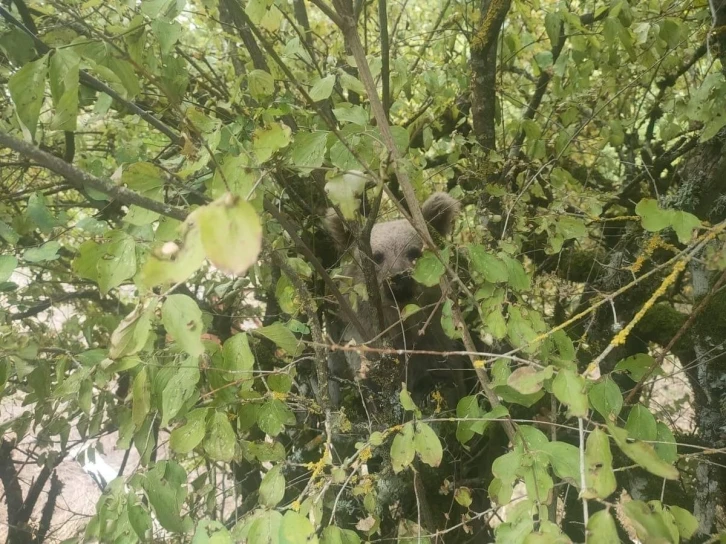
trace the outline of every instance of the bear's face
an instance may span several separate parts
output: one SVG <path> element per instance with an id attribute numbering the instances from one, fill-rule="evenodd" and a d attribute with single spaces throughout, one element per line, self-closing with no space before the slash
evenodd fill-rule
<path id="1" fill-rule="evenodd" d="M 377 279 L 387 307 L 393 305 L 400 308 L 418 299 L 422 292 L 419 285 L 410 276 L 417 259 L 422 255 L 423 242 L 409 222 L 405 218 L 375 224 L 371 232 L 370 242 L 373 259 L 376 265 Z M 430 228 L 445 236 L 451 232 L 454 220 L 459 210 L 459 202 L 445 193 L 434 193 L 422 206 L 423 216 Z M 345 249 L 349 242 L 347 232 L 344 225 L 332 210 L 326 219 L 326 226 L 341 250 Z M 356 248 L 353 252 L 354 261 L 360 264 L 360 259 L 364 258 Z M 356 271 L 350 271 L 354 276 L 363 278 L 359 265 Z"/>
<path id="2" fill-rule="evenodd" d="M 373 227 L 370 240 L 373 259 L 376 265 L 377 278 L 381 288 L 383 296 L 389 301 L 399 305 L 414 300 L 417 291 L 415 281 L 410 276 L 417 259 L 422 255 L 423 243 L 419 236 L 407 220 L 397 220 L 377 224 Z"/>

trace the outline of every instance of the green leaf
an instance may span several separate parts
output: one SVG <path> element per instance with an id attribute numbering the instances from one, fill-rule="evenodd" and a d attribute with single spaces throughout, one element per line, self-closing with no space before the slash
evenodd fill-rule
<path id="1" fill-rule="evenodd" d="M 253 138 L 253 147 L 256 156 L 259 163 L 264 163 L 276 152 L 285 147 L 290 143 L 291 135 L 291 129 L 287 125 L 280 123 L 273 123 L 265 128 L 259 128 L 254 131 Z"/>
<path id="2" fill-rule="evenodd" d="M 657 422 L 657 428 L 656 443 L 654 448 L 659 457 L 666 462 L 671 464 L 675 463 L 678 459 L 677 447 L 674 435 L 669 427 L 665 424 L 661 422 Z"/>
<path id="3" fill-rule="evenodd" d="M 636 206 L 635 211 L 637 215 L 641 217 L 643 228 L 650 232 L 658 232 L 666 228 L 671 225 L 671 211 L 659 208 L 657 201 L 653 199 L 645 199 L 641 200 Z"/>
<path id="4" fill-rule="evenodd" d="M 508 281 L 509 277 L 507 266 L 504 262 L 497 257 L 487 252 L 483 246 L 479 245 L 473 245 L 469 247 L 469 255 L 471 264 L 475 271 L 482 275 L 486 281 L 493 283 Z"/>
<path id="5" fill-rule="evenodd" d="M 404 383 L 402 388 L 399 394 L 399 399 L 402 407 L 407 411 L 417 412 L 418 410 L 409 393 L 406 388 L 406 384 Z"/>
<path id="6" fill-rule="evenodd" d="M 205 519 L 200 521 L 197 525 L 195 533 L 190 544 L 232 544 L 232 538 L 228 530 L 221 522 L 214 520 L 209 520 Z"/>
<path id="7" fill-rule="evenodd" d="M 440 261 L 436 255 L 426 250 L 423 254 L 416 262 L 412 276 L 415 281 L 427 287 L 431 287 L 438 284 L 441 277 L 446 270 L 444 264 Z"/>
<path id="8" fill-rule="evenodd" d="M 564 239 L 581 239 L 587 237 L 587 229 L 582 219 L 569 216 L 565 216 L 557 219 L 556 226 L 556 231 L 563 236 Z"/>
<path id="9" fill-rule="evenodd" d="M 213 416 L 207 423 L 207 435 L 204 441 L 204 447 L 205 451 L 210 458 L 215 461 L 228 462 L 232 460 L 234 456 L 236 441 L 236 436 L 226 414 L 221 412 L 215 412 Z"/>
<path id="10" fill-rule="evenodd" d="M 59 223 L 55 217 L 51 214 L 46 205 L 46 199 L 41 193 L 35 192 L 29 197 L 26 210 L 26 213 L 32 222 L 42 233 L 47 234 L 51 232 L 53 228 L 59 225 Z"/>
<path id="11" fill-rule="evenodd" d="M 256 69 L 249 72 L 248 77 L 248 83 L 251 96 L 257 100 L 273 95 L 275 83 L 273 76 L 264 70 Z"/>
<path id="12" fill-rule="evenodd" d="M 461 338 L 461 332 L 455 324 L 453 316 L 453 303 L 449 298 L 443 303 L 440 321 L 443 331 L 450 339 L 456 340 Z"/>
<path id="13" fill-rule="evenodd" d="M 719 133 L 724 126 L 726 126 L 726 115 L 719 111 L 716 111 L 714 115 L 707 120 L 704 126 L 699 139 L 701 143 L 707 142 Z"/>
<path id="14" fill-rule="evenodd" d="M 278 322 L 267 326 L 254 329 L 254 333 L 263 336 L 285 351 L 291 356 L 295 356 L 301 351 L 302 347 L 301 343 L 295 336 L 290 329 Z"/>
<path id="15" fill-rule="evenodd" d="M 538 343 L 533 342 L 538 336 L 529 320 L 525 318 L 519 308 L 515 307 L 509 307 L 509 317 L 507 325 L 507 330 L 508 336 L 514 347 L 523 349 L 526 353 L 532 353 L 538 349 Z"/>
<path id="16" fill-rule="evenodd" d="M 511 485 L 518 479 L 523 457 L 521 453 L 513 450 L 495 459 L 492 465 L 492 474 L 497 478 L 507 485 Z"/>
<path id="17" fill-rule="evenodd" d="M 193 524 L 189 516 L 181 518 L 181 510 L 185 503 L 187 483 L 187 474 L 181 466 L 173 461 L 161 461 L 143 476 L 142 484 L 161 526 L 170 531 L 180 533 L 186 533 L 192 530 Z"/>
<path id="18" fill-rule="evenodd" d="M 335 75 L 330 75 L 318 80 L 311 88 L 308 93 L 312 100 L 316 102 L 328 99 L 332 92 L 336 80 Z"/>
<path id="19" fill-rule="evenodd" d="M 673 480 L 678 479 L 679 475 L 678 470 L 670 464 L 662 460 L 657 454 L 651 445 L 641 441 L 629 442 L 628 433 L 625 429 L 616 428 L 613 424 L 608 423 L 608 430 L 620 449 L 633 461 L 653 474 L 660 477 Z"/>
<path id="20" fill-rule="evenodd" d="M 522 264 L 517 260 L 501 252 L 498 257 L 505 263 L 507 270 L 508 281 L 513 290 L 522 292 L 530 289 L 531 285 L 530 277 L 526 272 Z"/>
<path id="21" fill-rule="evenodd" d="M 60 250 L 61 246 L 59 242 L 55 240 L 52 240 L 43 244 L 39 247 L 26 249 L 23 254 L 23 260 L 29 263 L 37 263 L 56 260 L 59 258 L 58 251 Z"/>
<path id="22" fill-rule="evenodd" d="M 460 443 L 465 444 L 476 434 L 483 434 L 487 424 L 485 421 L 461 421 L 470 418 L 480 419 L 483 415 L 483 411 L 479 405 L 477 395 L 463 397 L 458 401 L 456 411 L 456 416 L 458 420 L 457 425 L 456 437 Z"/>
<path id="23" fill-rule="evenodd" d="M 390 451 L 392 467 L 395 473 L 399 473 L 413 462 L 416 451 L 414 444 L 414 431 L 413 424 L 410 422 L 405 424 L 400 432 L 394 437 Z"/>
<path id="24" fill-rule="evenodd" d="M 111 336 L 109 352 L 109 358 L 114 359 L 119 359 L 139 352 L 145 347 L 151 328 L 151 313 L 156 306 L 151 304 L 148 308 L 141 302 L 131 313 L 122 320 L 113 332 Z"/>
<path id="25" fill-rule="evenodd" d="M 321 540 L 321 544 L 360 544 L 361 542 L 360 537 L 353 531 L 332 526 L 328 526 L 323 531 Z"/>
<path id="26" fill-rule="evenodd" d="M 579 449 L 575 446 L 564 442 L 554 441 L 545 444 L 544 449 L 548 456 L 555 474 L 564 481 L 579 488 L 580 486 L 580 472 Z"/>
<path id="27" fill-rule="evenodd" d="M 78 254 L 72 264 L 73 271 L 81 277 L 97 282 L 103 295 L 112 289 L 119 286 L 127 279 L 132 277 L 136 271 L 136 244 L 134 239 L 125 232 L 115 230 L 108 233 L 104 242 L 100 244 L 90 240 L 81 244 Z"/>
<path id="28" fill-rule="evenodd" d="M 541 390 L 546 377 L 544 372 L 538 371 L 529 366 L 522 366 L 513 371 L 507 379 L 507 384 L 518 392 L 526 395 L 535 393 Z"/>
<path id="29" fill-rule="evenodd" d="M 278 464 L 268 471 L 263 478 L 260 484 L 259 491 L 259 501 L 261 505 L 266 506 L 273 509 L 284 497 L 286 481 L 282 472 L 283 464 Z"/>
<path id="30" fill-rule="evenodd" d="M 569 369 L 562 369 L 558 373 L 552 384 L 552 390 L 557 399 L 568 406 L 570 414 L 576 417 L 587 417 L 589 406 L 588 399 L 585 390 L 585 379 L 574 371 Z"/>
<path id="31" fill-rule="evenodd" d="M 4 222 L 0 220 L 0 237 L 4 240 L 9 244 L 14 245 L 18 242 L 20 237 L 16 231 Z"/>
<path id="32" fill-rule="evenodd" d="M 367 111 L 363 107 L 355 105 L 343 104 L 339 107 L 332 110 L 339 122 L 350 122 L 363 127 L 368 124 L 369 116 Z"/>
<path id="33" fill-rule="evenodd" d="M 695 516 L 688 511 L 676 505 L 667 507 L 673 517 L 679 533 L 684 540 L 688 540 L 695 534 L 698 529 L 699 523 Z"/>
<path id="34" fill-rule="evenodd" d="M 55 112 L 51 124 L 51 130 L 75 131 L 79 102 L 79 81 L 80 57 L 70 48 L 57 48 L 50 59 L 49 80 L 51 93 L 55 106 Z"/>
<path id="35" fill-rule="evenodd" d="M 170 433 L 169 442 L 170 448 L 175 452 L 179 454 L 186 454 L 192 452 L 202 441 L 206 432 L 206 425 L 205 421 L 209 410 L 207 408 L 191 410 L 186 417 L 186 423 L 176 428 Z"/>
<path id="36" fill-rule="evenodd" d="M 253 199 L 254 191 L 260 176 L 259 171 L 250 167 L 251 159 L 246 153 L 234 156 L 226 156 L 220 168 L 216 169 L 211 182 L 207 186 L 207 193 L 214 199 L 219 199 L 225 196 L 229 191 L 234 197 L 238 197 L 244 200 L 249 200 Z"/>
<path id="37" fill-rule="evenodd" d="M 644 405 L 636 404 L 629 413 L 625 427 L 630 438 L 648 441 L 654 441 L 657 435 L 656 422 L 654 417 Z"/>
<path id="38" fill-rule="evenodd" d="M 700 220 L 694 215 L 684 211 L 673 210 L 670 217 L 671 221 L 671 225 L 675 231 L 680 242 L 687 245 L 692 239 L 694 234 L 694 230 L 701 226 Z"/>
<path id="39" fill-rule="evenodd" d="M 626 515 L 633 524 L 635 528 L 638 539 L 642 542 L 673 542 L 672 536 L 662 513 L 652 509 L 645 502 L 637 500 L 631 500 L 623 504 L 623 509 Z"/>
<path id="40" fill-rule="evenodd" d="M 162 307 L 162 322 L 167 331 L 185 352 L 193 356 L 200 356 L 204 351 L 204 347 L 201 341 L 201 335 L 204 331 L 202 320 L 202 314 L 195 300 L 186 295 L 180 294 L 172 294 L 167 297 Z"/>
<path id="41" fill-rule="evenodd" d="M 592 514 L 588 520 L 587 528 L 588 538 L 588 542 L 592 544 L 620 544 L 620 540 L 615 522 L 608 509 L 604 509 Z"/>
<path id="42" fill-rule="evenodd" d="M 291 158 L 293 165 L 300 168 L 311 169 L 319 168 L 322 164 L 325 156 L 326 148 L 326 144 L 329 132 L 325 131 L 319 131 L 308 133 L 300 132 L 295 135 L 293 143 L 291 147 Z"/>
<path id="43" fill-rule="evenodd" d="M 545 15 L 545 28 L 553 50 L 559 42 L 560 30 L 562 26 L 562 18 L 560 14 L 550 12 Z"/>
<path id="44" fill-rule="evenodd" d="M 368 179 L 361 173 L 357 172 L 348 172 L 332 178 L 326 183 L 325 188 L 327 194 L 330 199 L 340 210 L 344 218 L 348 220 L 354 220 L 360 204 L 360 197 L 364 190 Z"/>
<path id="45" fill-rule="evenodd" d="M 151 28 L 158 41 L 162 55 L 166 55 L 170 53 L 182 35 L 183 29 L 181 24 L 175 21 L 168 22 L 161 19 L 156 19 L 151 22 Z"/>
<path id="46" fill-rule="evenodd" d="M 615 372 L 625 372 L 633 381 L 638 382 L 645 376 L 655 361 L 650 355 L 644 353 L 640 353 L 627 358 L 617 363 L 614 369 Z"/>
<path id="47" fill-rule="evenodd" d="M 414 447 L 421 460 L 430 466 L 435 467 L 439 466 L 443 457 L 443 450 L 438 436 L 428 424 L 421 422 L 417 422 L 415 426 L 414 441 Z"/>
<path id="48" fill-rule="evenodd" d="M 455 501 L 462 506 L 466 508 L 470 507 L 473 501 L 471 491 L 468 487 L 459 487 L 455 490 L 454 497 Z"/>
<path id="49" fill-rule="evenodd" d="M 187 220 L 180 228 L 181 246 L 173 242 L 168 242 L 149 255 L 139 275 L 139 283 L 148 289 L 163 284 L 174 284 L 183 282 L 203 264 L 205 255 L 198 226 L 192 221 Z M 157 238 L 160 233 L 157 229 Z"/>
<path id="50" fill-rule="evenodd" d="M 8 79 L 8 90 L 16 108 L 16 112 L 20 121 L 30 134 L 34 138 L 41 107 L 44 99 L 45 81 L 48 71 L 48 54 L 42 57 L 26 64 Z"/>
<path id="51" fill-rule="evenodd" d="M 164 179 L 162 170 L 150 163 L 144 162 L 140 162 L 131 165 L 123 171 L 121 182 L 132 190 L 151 200 L 160 202 L 163 201 L 163 195 Z M 128 223 L 138 226 L 144 226 L 152 223 L 159 218 L 159 214 L 142 208 L 137 206 L 131 205 L 124 219 Z"/>
<path id="52" fill-rule="evenodd" d="M 571 362 L 575 360 L 575 349 L 572 341 L 566 332 L 562 330 L 558 330 L 550 335 L 550 348 L 555 348 L 550 353 L 550 357 L 552 357 L 559 367 L 566 368 L 568 367 L 567 362 Z"/>
<path id="53" fill-rule="evenodd" d="M 494 338 L 498 340 L 501 340 L 506 337 L 507 331 L 507 326 L 501 307 L 496 307 L 486 314 L 484 320 L 484 325 L 487 332 L 491 333 Z"/>
<path id="54" fill-rule="evenodd" d="M 165 427 L 171 419 L 176 416 L 184 405 L 194 394 L 197 390 L 197 384 L 200 377 L 200 373 L 198 368 L 192 359 L 187 359 L 178 367 L 166 384 L 161 394 L 162 400 L 162 415 L 161 426 Z"/>
<path id="55" fill-rule="evenodd" d="M 613 459 L 607 434 L 597 427 L 588 437 L 586 442 L 585 465 L 586 489 L 581 491 L 581 497 L 591 499 L 596 498 L 605 499 L 616 490 L 617 484 L 612 465 Z"/>
<path id="56" fill-rule="evenodd" d="M 609 376 L 605 376 L 602 380 L 593 385 L 589 392 L 589 398 L 591 406 L 607 421 L 615 419 L 619 414 L 623 405 L 623 398 L 619 388 Z"/>
<path id="57" fill-rule="evenodd" d="M 262 239 L 262 229 L 258 215 L 252 205 L 241 198 L 228 194 L 208 205 L 197 209 L 194 213 L 194 219 L 198 224 L 203 248 L 207 257 L 214 266 L 226 273 L 243 276 L 251 266 L 256 263 L 261 249 Z"/>
<path id="58" fill-rule="evenodd" d="M 312 525 L 308 519 L 302 515 L 289 509 L 283 517 L 280 524 L 279 537 L 279 544 L 318 544 L 318 538 Z"/>
<path id="59" fill-rule="evenodd" d="M 247 544 L 279 544 L 280 527 L 283 517 L 279 512 L 272 510 L 266 510 L 254 519 L 249 528 Z M 246 542 L 243 538 L 241 541 Z"/>
<path id="60" fill-rule="evenodd" d="M 251 389 L 253 384 L 253 371 L 255 359 L 249 345 L 247 334 L 243 332 L 234 335 L 225 341 L 222 352 L 223 358 L 222 368 L 226 371 L 225 374 L 227 379 L 237 381 L 241 388 L 245 390 Z"/>
<path id="61" fill-rule="evenodd" d="M 167 20 L 172 20 L 180 14 L 185 4 L 185 2 L 178 0 L 142 0 L 141 5 L 141 11 L 151 19 L 153 20 L 159 18 Z"/>
<path id="62" fill-rule="evenodd" d="M 285 403 L 278 399 L 271 399 L 262 404 L 259 410 L 257 422 L 260 429 L 267 434 L 272 436 L 276 436 L 283 430 L 285 425 L 291 425 L 295 424 L 296 420 L 294 415 L 290 409 Z"/>
<path id="63" fill-rule="evenodd" d="M 353 92 L 362 96 L 366 96 L 366 91 L 364 85 L 355 77 L 347 73 L 348 72 L 341 71 L 339 75 L 340 81 L 341 86 L 345 89 Z M 391 127 L 392 129 L 396 127 Z"/>
<path id="64" fill-rule="evenodd" d="M 18 264 L 17 258 L 11 255 L 0 255 L 0 283 L 5 282 L 9 280 Z"/>
<path id="65" fill-rule="evenodd" d="M 141 426 L 150 410 L 151 404 L 151 387 L 149 382 L 147 369 L 144 366 L 134 378 L 132 390 L 132 421 L 137 428 Z"/>

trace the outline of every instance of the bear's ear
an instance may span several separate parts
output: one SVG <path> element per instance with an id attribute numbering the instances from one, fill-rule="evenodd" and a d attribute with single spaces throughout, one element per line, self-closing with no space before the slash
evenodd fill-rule
<path id="1" fill-rule="evenodd" d="M 445 193 L 438 192 L 431 195 L 424 203 L 422 207 L 422 213 L 428 225 L 443 236 L 447 236 L 452 230 L 455 218 L 459 212 L 460 208 L 460 204 L 457 200 Z"/>
<path id="2" fill-rule="evenodd" d="M 333 208 L 329 208 L 323 221 L 325 229 L 334 241 L 337 248 L 340 251 L 346 250 L 350 243 L 350 233 L 345 224 L 338 215 Z"/>

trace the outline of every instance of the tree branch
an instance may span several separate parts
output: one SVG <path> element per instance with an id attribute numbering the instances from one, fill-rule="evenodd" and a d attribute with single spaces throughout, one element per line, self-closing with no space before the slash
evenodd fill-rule
<path id="1" fill-rule="evenodd" d="M 495 126 L 495 114 L 496 96 L 495 89 L 496 67 L 496 45 L 502 24 L 510 7 L 510 0 L 482 0 L 480 9 L 482 18 L 481 25 L 472 38 L 470 47 L 471 51 L 470 55 L 472 74 L 471 82 L 472 98 L 472 117 L 474 131 L 481 146 L 486 150 L 494 150 L 496 141 Z"/>
<path id="2" fill-rule="evenodd" d="M 120 203 L 128 206 L 133 205 L 182 221 L 186 218 L 188 212 L 179 208 L 147 198 L 125 187 L 116 185 L 112 181 L 99 178 L 81 170 L 51 154 L 44 151 L 33 145 L 18 139 L 5 132 L 0 131 L 0 145 L 10 148 L 23 156 L 33 160 L 40 165 L 64 177 L 79 191 L 83 191 L 85 187 L 89 187 L 117 199 Z"/>
<path id="3" fill-rule="evenodd" d="M 342 294 L 333 280 L 312 251 L 299 236 L 295 227 L 285 214 L 277 209 L 272 203 L 265 199 L 264 202 L 264 209 L 273 216 L 288 234 L 296 245 L 298 249 L 306 258 L 323 280 L 337 300 L 341 311 L 346 318 L 363 338 L 370 338 L 370 332 L 363 326 L 345 297 Z"/>
<path id="4" fill-rule="evenodd" d="M 386 0 L 378 0 L 379 26 L 380 30 L 381 50 L 381 58 L 382 64 L 381 68 L 382 98 L 383 108 L 387 119 L 389 118 L 390 104 L 391 100 L 390 91 L 390 57 L 388 29 L 387 6 Z"/>

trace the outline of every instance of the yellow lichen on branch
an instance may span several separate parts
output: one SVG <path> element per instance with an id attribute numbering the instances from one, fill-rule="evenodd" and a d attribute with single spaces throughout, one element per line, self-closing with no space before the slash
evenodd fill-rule
<path id="1" fill-rule="evenodd" d="M 671 272 L 663 281 L 653 294 L 628 324 L 628 325 L 619 332 L 612 340 L 610 344 L 615 347 L 624 344 L 629 334 L 646 313 L 676 280 L 678 276 L 685 268 L 686 264 L 686 260 L 682 260 L 675 263 Z"/>
<path id="2" fill-rule="evenodd" d="M 500 25 L 504 15 L 509 10 L 510 4 L 510 0 L 492 0 L 478 30 L 475 33 L 471 41 L 471 47 L 473 51 L 480 51 L 488 47 L 496 36 L 498 36 L 498 25 Z"/>

